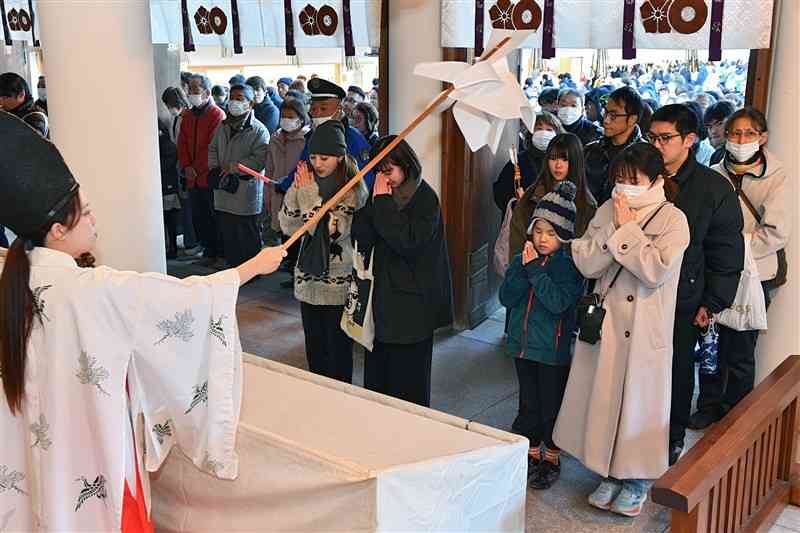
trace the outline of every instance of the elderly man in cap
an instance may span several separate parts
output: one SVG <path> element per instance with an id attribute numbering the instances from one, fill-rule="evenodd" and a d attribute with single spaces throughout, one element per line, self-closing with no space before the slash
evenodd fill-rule
<path id="1" fill-rule="evenodd" d="M 337 120 L 343 123 L 345 127 L 347 150 L 348 155 L 354 158 L 361 168 L 369 161 L 370 145 L 364 136 L 355 128 L 351 126 L 342 109 L 342 102 L 346 96 L 345 91 L 337 85 L 329 81 L 319 78 L 313 78 L 308 81 L 308 90 L 312 93 L 310 113 L 314 129 L 329 120 Z M 283 182 L 277 188 L 285 193 L 294 181 L 294 170 L 285 177 L 280 176 L 269 177 Z M 309 155 L 308 146 L 312 131 L 306 135 L 306 145 L 300 156 L 300 161 L 308 161 Z M 367 188 L 371 191 L 375 175 L 370 171 L 364 178 Z"/>
<path id="2" fill-rule="evenodd" d="M 241 173 L 236 167 L 239 163 L 260 172 L 264 169 L 270 135 L 266 127 L 255 117 L 254 106 L 255 95 L 252 86 L 242 84 L 231 87 L 227 117 L 217 130 L 209 147 L 209 169 L 219 177 L 214 192 L 214 202 L 215 214 L 223 245 L 225 259 L 228 265 L 238 265 L 254 257 L 261 251 L 262 241 L 257 219 L 263 208 L 263 182 Z"/>

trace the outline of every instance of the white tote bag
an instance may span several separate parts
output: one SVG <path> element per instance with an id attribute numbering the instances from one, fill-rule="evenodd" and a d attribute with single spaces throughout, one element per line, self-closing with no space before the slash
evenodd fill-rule
<path id="1" fill-rule="evenodd" d="M 739 331 L 758 330 L 767 330 L 767 316 L 766 305 L 757 265 L 751 249 L 750 236 L 745 236 L 745 252 L 744 269 L 741 276 L 734 303 L 730 308 L 724 310 L 718 315 L 717 322 L 732 329 Z"/>
<path id="2" fill-rule="evenodd" d="M 352 339 L 363 346 L 369 351 L 373 350 L 375 331 L 373 311 L 372 307 L 374 287 L 373 267 L 374 261 L 374 246 L 371 252 L 368 266 L 364 264 L 364 256 L 358 250 L 358 242 L 356 241 L 353 248 L 353 277 L 345 303 L 340 325 L 344 332 Z"/>

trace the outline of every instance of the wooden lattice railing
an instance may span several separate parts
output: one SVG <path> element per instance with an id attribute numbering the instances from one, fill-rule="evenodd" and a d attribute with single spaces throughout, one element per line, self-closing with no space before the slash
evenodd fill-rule
<path id="1" fill-rule="evenodd" d="M 800 401 L 800 356 L 790 356 L 724 418 L 709 430 L 699 442 L 652 487 L 653 501 L 672 509 L 671 533 L 728 533 L 763 530 L 770 527 L 787 503 L 800 502 L 792 490 Z"/>

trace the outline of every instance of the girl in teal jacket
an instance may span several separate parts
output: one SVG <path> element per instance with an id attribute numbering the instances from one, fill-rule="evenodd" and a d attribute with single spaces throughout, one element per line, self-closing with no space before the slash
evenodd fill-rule
<path id="1" fill-rule="evenodd" d="M 563 245 L 574 237 L 575 209 L 575 185 L 569 181 L 562 181 L 555 191 L 544 196 L 534 211 L 528 231 L 529 238 L 522 253 L 512 259 L 500 290 L 500 302 L 508 308 L 509 318 L 507 352 L 514 357 L 520 388 L 519 412 L 511 429 L 530 440 L 529 463 L 530 487 L 537 489 L 548 489 L 560 476 L 560 451 L 553 441 L 552 432 L 560 407 L 567 381 L 572 350 L 572 334 L 575 329 L 575 307 L 584 290 L 584 280 Z"/>

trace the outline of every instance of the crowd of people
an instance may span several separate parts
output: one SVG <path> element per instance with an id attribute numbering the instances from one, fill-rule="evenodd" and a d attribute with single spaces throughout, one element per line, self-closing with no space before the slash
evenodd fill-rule
<path id="1" fill-rule="evenodd" d="M 740 105 L 737 99 L 705 89 L 727 67 L 726 88 L 739 89 L 731 76 L 740 76 L 741 65 L 723 65 L 684 77 L 689 92 L 656 100 L 648 99 L 673 81 L 663 73 L 615 72 L 617 85 L 582 91 L 567 75 L 560 78 L 560 88 L 546 87 L 537 95 L 539 109 L 533 130 L 523 136 L 520 153 L 505 166 L 494 185 L 495 201 L 503 217 L 505 242 L 498 244 L 495 264 L 507 265 L 499 297 L 507 310 L 507 353 L 514 357 L 520 389 L 518 414 L 511 429 L 530 439 L 529 476 L 532 489 L 547 489 L 560 478 L 560 450 L 566 451 L 604 478 L 588 499 L 592 506 L 629 516 L 639 515 L 651 484 L 682 454 L 686 429 L 703 429 L 722 418 L 754 387 L 757 330 L 730 327 L 717 320 L 741 296 L 746 252 L 756 259 L 765 307 L 769 305 L 772 292 L 785 281 L 785 257 L 781 257 L 789 235 L 786 177 L 781 164 L 767 148 L 768 124 L 761 111 Z M 718 332 L 719 370 L 701 377 L 698 410 L 691 414 L 697 343 L 710 327 Z"/>
<path id="2" fill-rule="evenodd" d="M 524 84 L 538 111 L 533 130 L 522 136 L 520 151 L 504 168 L 494 184 L 495 202 L 508 225 L 500 300 L 507 309 L 507 354 L 513 357 L 519 384 L 519 411 L 511 429 L 529 439 L 529 487 L 545 491 L 560 479 L 562 449 L 604 478 L 588 500 L 595 507 L 628 516 L 639 515 L 651 483 L 682 455 L 686 428 L 703 429 L 727 414 L 754 386 L 757 330 L 738 330 L 715 321 L 737 299 L 747 252 L 756 258 L 765 307 L 784 277 L 789 221 L 783 166 L 767 148 L 769 133 L 764 114 L 733 99 L 741 64 L 723 64 L 693 73 L 673 66 L 663 71 L 615 70 L 608 85 L 586 90 L 564 75 L 556 89 L 548 77 Z M 395 139 L 378 136 L 377 89 L 345 88 L 318 77 L 281 78 L 273 89 L 261 77 L 234 76 L 227 87 L 213 85 L 206 75 L 183 73 L 180 87 L 166 88 L 161 99 L 173 118 L 158 128 L 168 258 L 177 257 L 179 225 L 185 247 L 202 251 L 204 265 L 220 269 L 237 266 L 241 283 L 275 270 L 280 260 L 300 303 L 309 370 L 349 383 L 353 372 L 353 341 L 343 324 L 355 269 L 367 264 L 372 276 L 369 303 L 374 324 L 372 348 L 365 353 L 365 387 L 429 407 L 434 331 L 452 322 L 452 281 L 441 206 L 412 147 L 402 140 L 286 253 L 264 246 L 265 227 L 280 243 L 298 231 L 367 163 Z M 0 75 L 0 106 L 46 137 L 46 90 L 42 79 L 38 105 L 21 77 Z M 14 261 L 22 261 L 23 245 L 59 247 L 58 235 L 70 235 L 74 223 L 94 224 L 68 170 L 59 167 L 66 178 L 64 196 L 73 200 L 57 220 L 48 215 L 46 232 L 12 247 Z M 698 410 L 692 415 L 696 345 L 703 332 L 713 325 L 719 333 L 719 372 L 701 377 Z M 266 176 L 264 181 L 242 171 L 240 164 Z M 723 95 L 707 87 L 714 82 L 730 91 Z"/>
<path id="3" fill-rule="evenodd" d="M 356 85 L 346 89 L 318 77 L 281 78 L 275 88 L 266 86 L 262 77 L 232 77 L 229 87 L 215 86 L 202 74 L 184 74 L 182 87 L 168 87 L 161 97 L 173 119 L 160 127 L 163 193 L 168 258 L 178 257 L 177 228 L 182 223 L 184 248 L 202 247 L 202 264 L 218 269 L 245 262 L 260 252 L 265 235 L 277 236 L 272 245 L 287 241 L 372 158 L 392 140 L 378 135 L 377 79 L 368 93 Z M 290 248 L 281 268 L 292 275 L 285 283 L 300 303 L 309 370 L 347 383 L 353 380 L 353 342 L 341 326 L 346 301 L 352 294 L 354 255 L 352 242 L 358 242 L 358 253 L 369 263 L 376 281 L 371 303 L 375 318 L 374 343 L 366 358 L 365 384 L 368 388 L 429 406 L 434 329 L 451 324 L 452 306 L 450 270 L 439 200 L 423 179 L 421 165 L 413 149 L 403 140 L 315 226 Z M 266 175 L 267 183 L 238 169 L 239 164 Z"/>

